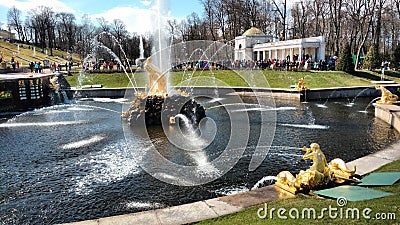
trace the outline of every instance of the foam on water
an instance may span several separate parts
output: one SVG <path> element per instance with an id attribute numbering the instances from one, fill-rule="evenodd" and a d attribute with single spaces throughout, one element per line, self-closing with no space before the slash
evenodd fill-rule
<path id="1" fill-rule="evenodd" d="M 264 107 L 256 107 L 254 108 L 250 108 L 234 110 L 231 112 L 240 112 L 257 111 L 282 111 L 297 110 L 297 108 L 295 107 L 280 107 L 276 108 Z"/>
<path id="2" fill-rule="evenodd" d="M 129 99 L 123 98 L 92 98 L 91 100 L 95 101 L 96 102 L 105 102 L 103 103 L 113 102 L 120 103 L 130 101 Z"/>
<path id="3" fill-rule="evenodd" d="M 130 202 L 126 203 L 125 207 L 128 209 L 148 209 L 159 208 L 163 208 L 164 206 L 165 205 L 158 203 L 142 202 L 138 202 L 132 201 L 134 202 Z"/>
<path id="4" fill-rule="evenodd" d="M 73 111 L 93 111 L 93 110 L 92 108 L 80 107 L 75 106 L 67 108 L 67 110 L 72 112 Z"/>
<path id="5" fill-rule="evenodd" d="M 249 189 L 247 187 L 243 186 L 235 186 L 237 187 L 232 186 L 230 187 L 224 187 L 220 189 L 214 191 L 215 193 L 220 195 L 227 196 L 232 195 L 249 191 Z"/>
<path id="6" fill-rule="evenodd" d="M 322 108 L 328 108 L 326 105 L 322 104 L 316 104 L 317 107 Z"/>
<path id="7" fill-rule="evenodd" d="M 153 174 L 154 177 L 161 180 L 168 180 L 173 183 L 179 183 L 180 185 L 187 186 L 192 186 L 195 184 L 192 181 L 188 180 L 184 180 L 183 178 L 174 176 L 166 173 L 160 172 L 161 173 L 157 173 Z"/>
<path id="8" fill-rule="evenodd" d="M 102 151 L 89 155 L 84 158 L 80 158 L 76 163 L 76 166 L 80 167 L 88 168 L 89 173 L 82 177 L 76 177 L 72 179 L 75 184 L 70 191 L 72 191 L 79 195 L 87 195 L 91 193 L 95 185 L 105 185 L 122 180 L 129 175 L 136 174 L 141 171 L 136 159 L 135 159 L 124 151 L 126 148 L 125 142 L 121 141 L 120 142 L 108 144 Z"/>
<path id="9" fill-rule="evenodd" d="M 5 128 L 24 127 L 43 127 L 62 126 L 75 125 L 87 123 L 89 121 L 78 120 L 80 121 L 68 121 L 50 122 L 43 122 L 25 123 L 8 123 L 0 124 L 0 128 Z"/>
<path id="10" fill-rule="evenodd" d="M 212 103 L 219 102 L 225 99 L 223 98 L 215 98 L 205 103 Z"/>
<path id="11" fill-rule="evenodd" d="M 68 110 L 53 110 L 51 111 L 41 112 L 41 113 L 39 112 L 33 114 L 35 115 L 50 115 L 54 114 L 67 113 L 72 112 Z"/>
<path id="12" fill-rule="evenodd" d="M 300 128 L 309 129 L 329 129 L 329 126 L 324 125 L 312 124 L 279 124 L 277 125 L 288 127 Z"/>
<path id="13" fill-rule="evenodd" d="M 266 176 L 264 177 L 255 184 L 251 190 L 257 189 L 258 188 L 267 181 L 275 181 L 277 180 L 276 176 Z"/>
<path id="14" fill-rule="evenodd" d="M 75 149 L 83 147 L 92 145 L 93 144 L 97 143 L 105 139 L 106 137 L 103 135 L 96 135 L 90 138 L 86 139 L 85 139 L 78 141 L 62 145 L 61 148 L 65 150 L 71 149 Z"/>

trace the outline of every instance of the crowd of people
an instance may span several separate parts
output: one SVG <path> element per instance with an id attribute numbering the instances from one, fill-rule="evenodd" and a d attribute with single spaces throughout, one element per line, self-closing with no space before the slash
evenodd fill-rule
<path id="1" fill-rule="evenodd" d="M 173 70 L 192 69 L 231 69 L 250 69 L 273 70 L 286 70 L 290 71 L 311 70 L 317 70 L 321 71 L 334 70 L 336 66 L 336 60 L 332 59 L 328 60 L 329 61 L 324 60 L 314 61 L 310 58 L 302 60 L 291 61 L 287 59 L 282 60 L 280 59 L 273 59 L 253 61 L 254 60 L 220 61 L 216 62 L 212 61 L 200 61 L 192 62 L 176 63 L 172 65 Z"/>
<path id="2" fill-rule="evenodd" d="M 72 62 L 69 63 L 67 62 L 64 63 L 66 64 L 53 62 L 53 63 L 50 64 L 46 66 L 46 67 L 50 68 L 52 72 L 56 72 L 57 71 L 59 72 L 63 70 L 64 67 L 65 69 L 65 71 L 71 70 L 72 66 Z M 31 73 L 42 73 L 45 71 L 43 70 L 45 66 L 43 62 L 43 65 L 42 62 L 38 61 L 34 61 L 36 62 L 30 62 L 29 64 L 29 68 Z"/>
<path id="3" fill-rule="evenodd" d="M 89 62 L 86 62 L 82 64 L 82 69 L 85 70 L 120 70 L 122 69 L 119 63 L 116 62 L 111 60 L 112 61 Z M 127 70 L 128 68 L 127 63 L 124 63 L 124 66 Z"/>
<path id="4" fill-rule="evenodd" d="M 336 59 L 331 57 L 328 61 L 325 60 L 313 61 L 311 57 L 304 56 L 302 60 L 300 60 L 294 56 L 292 62 L 289 56 L 285 59 L 272 59 L 253 61 L 255 60 L 238 60 L 234 61 L 230 60 L 220 61 L 212 61 L 204 60 L 184 62 L 176 62 L 171 65 L 172 70 L 179 71 L 179 70 L 208 69 L 222 70 L 227 69 L 251 69 L 274 70 L 286 70 L 290 71 L 313 70 L 325 71 L 330 70 L 334 70 L 336 65 Z M 121 67 L 120 63 L 113 61 L 105 61 L 101 60 L 100 62 L 93 62 L 89 61 L 82 64 L 82 70 L 101 70 L 105 71 L 110 70 L 122 70 L 123 68 L 128 69 L 129 65 L 134 65 L 125 63 Z"/>

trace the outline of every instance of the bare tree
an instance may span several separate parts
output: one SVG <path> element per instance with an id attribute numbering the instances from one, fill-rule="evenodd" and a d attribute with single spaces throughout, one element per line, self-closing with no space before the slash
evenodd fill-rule
<path id="1" fill-rule="evenodd" d="M 114 19 L 113 22 L 111 29 L 112 29 L 112 32 L 116 39 L 119 44 L 123 46 L 125 44 L 126 36 L 127 33 L 126 26 L 123 22 L 123 21 L 119 19 Z M 121 58 L 121 49 L 119 46 L 115 46 L 114 51 L 115 52 L 117 52 L 118 57 Z"/>
<path id="2" fill-rule="evenodd" d="M 57 21 L 57 30 L 59 46 L 60 47 L 70 52 L 75 44 L 75 37 L 77 30 L 77 26 L 75 23 L 75 17 L 73 14 L 69 13 L 61 12 L 63 13 L 59 13 L 56 15 Z"/>
<path id="3" fill-rule="evenodd" d="M 80 54 L 82 58 L 86 57 L 91 51 L 93 48 L 93 40 L 95 36 L 96 27 L 93 24 L 88 15 L 84 15 L 81 20 L 82 20 L 82 24 L 81 25 L 77 27 L 76 40 L 76 51 Z"/>
<path id="4" fill-rule="evenodd" d="M 370 34 L 370 31 L 372 26 L 372 22 L 374 15 L 374 9 L 376 4 L 376 0 L 349 0 L 348 5 L 347 3 L 346 10 L 349 18 L 349 23 L 350 27 L 353 32 L 353 35 L 349 37 L 354 43 L 356 50 L 356 56 L 355 69 L 357 69 L 360 55 L 362 49 L 365 45 L 366 40 Z"/>
<path id="5" fill-rule="evenodd" d="M 19 40 L 26 42 L 26 41 L 23 24 L 21 19 L 22 13 L 21 11 L 14 6 L 8 10 L 7 16 L 8 22 L 8 26 L 15 30 L 17 33 Z"/>
<path id="6" fill-rule="evenodd" d="M 55 14 L 52 8 L 44 6 L 38 6 L 37 8 L 31 11 L 30 12 L 30 24 L 32 27 L 35 33 L 35 40 L 37 41 L 38 40 L 43 52 L 47 46 L 50 48 L 51 55 L 52 53 L 52 49 L 54 45 L 54 40 L 55 34 L 54 36 L 55 24 Z"/>
<path id="7" fill-rule="evenodd" d="M 212 40 L 215 41 L 217 40 L 216 29 L 216 19 L 217 15 L 216 10 L 217 10 L 216 6 L 217 1 L 215 0 L 201 0 L 202 3 L 205 11 L 205 19 L 208 26 L 209 31 L 212 37 Z"/>
<path id="8" fill-rule="evenodd" d="M 287 0 L 283 0 L 283 2 L 279 3 L 275 0 L 272 0 L 272 1 L 276 8 L 275 10 L 279 13 L 281 21 L 282 27 L 281 39 L 284 40 L 286 39 L 286 35 L 287 19 Z"/>

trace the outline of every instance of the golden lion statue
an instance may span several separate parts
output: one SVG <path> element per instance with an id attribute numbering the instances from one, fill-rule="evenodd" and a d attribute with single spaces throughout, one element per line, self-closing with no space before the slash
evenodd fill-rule
<path id="1" fill-rule="evenodd" d="M 374 87 L 376 88 L 376 89 L 381 91 L 382 92 L 381 99 L 376 102 L 378 104 L 392 104 L 398 101 L 398 96 L 394 94 L 393 94 L 383 86 L 382 85 L 378 85 Z"/>

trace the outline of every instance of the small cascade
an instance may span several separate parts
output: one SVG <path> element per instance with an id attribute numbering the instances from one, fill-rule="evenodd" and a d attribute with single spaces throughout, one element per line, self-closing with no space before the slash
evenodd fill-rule
<path id="1" fill-rule="evenodd" d="M 60 93 L 61 91 L 62 103 L 69 104 L 72 102 L 70 101 L 65 90 L 61 90 Z"/>

